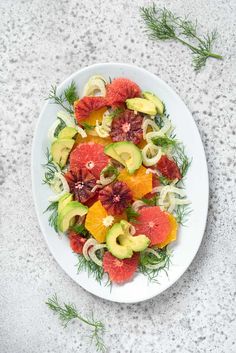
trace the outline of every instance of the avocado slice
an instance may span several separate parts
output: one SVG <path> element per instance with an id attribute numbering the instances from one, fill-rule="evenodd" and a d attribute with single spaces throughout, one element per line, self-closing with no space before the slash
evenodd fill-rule
<path id="1" fill-rule="evenodd" d="M 77 130 L 75 128 L 71 127 L 66 127 L 64 128 L 60 131 L 58 135 L 58 139 L 72 139 L 77 134 Z"/>
<path id="2" fill-rule="evenodd" d="M 52 143 L 51 148 L 51 154 L 53 159 L 61 168 L 65 166 L 66 163 L 70 152 L 73 146 L 75 141 L 72 139 L 58 139 Z"/>
<path id="3" fill-rule="evenodd" d="M 88 211 L 88 207 L 84 206 L 84 205 L 77 201 L 70 201 L 70 202 L 66 204 L 66 205 L 61 211 L 58 215 L 58 220 L 57 222 L 58 228 L 61 232 L 65 232 L 69 229 L 71 220 L 76 216 L 82 216 L 86 215 Z"/>
<path id="4" fill-rule="evenodd" d="M 133 252 L 130 246 L 122 245 L 117 242 L 118 238 L 123 234 L 123 229 L 120 223 L 115 223 L 110 229 L 107 233 L 106 238 L 106 243 L 107 247 L 111 254 L 120 259 L 131 258 L 133 254 Z"/>
<path id="5" fill-rule="evenodd" d="M 131 99 L 127 99 L 126 102 L 127 108 L 132 110 L 144 113 L 150 115 L 156 115 L 157 111 L 155 104 L 151 101 L 147 99 L 143 98 L 133 98 Z"/>
<path id="6" fill-rule="evenodd" d="M 114 143 L 112 143 L 108 145 L 104 148 L 104 153 L 116 160 L 120 163 L 125 166 L 125 161 L 121 159 L 119 155 L 116 152 L 113 147 Z"/>
<path id="7" fill-rule="evenodd" d="M 141 153 L 139 149 L 136 145 L 131 142 L 127 141 L 120 141 L 122 142 L 118 142 L 108 145 L 104 150 L 106 154 L 113 158 L 117 160 L 126 167 L 129 173 L 132 174 L 141 166 L 142 162 L 142 157 Z"/>
<path id="8" fill-rule="evenodd" d="M 158 112 L 161 116 L 163 114 L 164 110 L 164 104 L 162 102 L 157 96 L 150 92 L 143 92 L 143 97 L 150 101 L 154 103 L 157 110 L 157 114 Z"/>
<path id="9" fill-rule="evenodd" d="M 69 193 L 65 193 L 59 200 L 58 205 L 58 213 L 60 213 L 65 206 L 71 201 L 73 200 L 73 195 Z"/>
<path id="10" fill-rule="evenodd" d="M 124 220 L 123 219 L 120 223 L 122 228 L 123 228 L 124 233 L 119 236 L 118 240 L 121 245 L 127 246 L 131 248 L 134 252 L 138 252 L 142 251 L 146 249 L 150 243 L 150 239 L 145 235 L 141 235 L 133 236 L 129 233 L 129 226 L 130 226 L 128 222 Z"/>

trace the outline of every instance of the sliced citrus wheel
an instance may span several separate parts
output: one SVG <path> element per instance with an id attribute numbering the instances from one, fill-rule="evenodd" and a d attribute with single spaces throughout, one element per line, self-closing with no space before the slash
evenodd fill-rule
<path id="1" fill-rule="evenodd" d="M 150 207 L 143 207 L 138 211 L 139 215 L 136 219 L 136 222 L 133 224 L 135 228 L 137 234 L 143 234 L 147 236 L 151 241 L 150 246 L 155 245 L 164 242 L 167 238 L 167 237 L 171 230 L 171 224 L 167 213 L 162 211 L 159 206 L 154 206 Z"/>
<path id="2" fill-rule="evenodd" d="M 77 171 L 78 169 L 85 168 L 91 173 L 98 179 L 100 178 L 100 174 L 103 168 L 108 164 L 109 160 L 108 156 L 104 154 L 104 147 L 99 144 L 91 142 L 92 143 L 83 143 L 79 145 L 71 152 L 70 157 L 70 169 L 73 171 Z"/>
<path id="3" fill-rule="evenodd" d="M 87 118 L 86 118 L 85 122 L 90 125 L 95 126 L 96 124 L 96 122 L 97 120 L 100 124 L 102 122 L 103 116 L 103 115 L 107 109 L 108 108 L 104 107 L 100 109 L 95 111 L 91 112 Z"/>
<path id="4" fill-rule="evenodd" d="M 100 201 L 96 201 L 89 209 L 86 217 L 85 224 L 86 229 L 90 232 L 97 241 L 101 243 L 106 241 L 105 240 L 107 231 L 110 223 L 111 226 L 114 220 L 114 218 L 113 217 L 108 215 L 107 211 L 105 209 L 102 205 Z"/>
<path id="5" fill-rule="evenodd" d="M 141 90 L 139 86 L 134 82 L 126 78 L 117 78 L 112 81 L 111 84 L 107 84 L 107 94 L 106 98 L 109 105 L 118 105 L 126 101 L 126 99 L 131 98 L 139 97 L 141 94 Z"/>
<path id="6" fill-rule="evenodd" d="M 103 259 L 103 267 L 105 272 L 107 272 L 111 281 L 117 283 L 122 283 L 131 279 L 137 269 L 139 261 L 139 255 L 138 253 L 134 253 L 134 255 L 130 258 L 125 259 L 121 260 L 115 257 L 109 252 L 107 251 L 104 256 Z"/>
<path id="7" fill-rule="evenodd" d="M 98 110 L 107 105 L 106 99 L 103 97 L 92 97 L 88 96 L 90 97 L 84 97 L 81 99 L 74 102 L 74 108 L 76 120 L 77 120 L 79 124 L 82 120 L 83 120 L 89 117 L 90 113 L 94 111 Z"/>
<path id="8" fill-rule="evenodd" d="M 162 248 L 164 247 L 170 243 L 176 240 L 177 232 L 178 228 L 178 224 L 175 218 L 172 214 L 168 214 L 169 222 L 170 220 L 171 229 L 168 235 L 167 236 L 166 240 L 161 243 L 158 243 L 157 246 L 158 248 Z"/>
<path id="9" fill-rule="evenodd" d="M 131 190 L 133 195 L 134 199 L 139 199 L 143 197 L 145 195 L 152 191 L 152 173 L 146 174 L 146 168 L 142 166 L 133 174 L 129 174 L 127 170 L 123 169 L 120 173 L 118 177 L 119 180 L 125 182 Z"/>

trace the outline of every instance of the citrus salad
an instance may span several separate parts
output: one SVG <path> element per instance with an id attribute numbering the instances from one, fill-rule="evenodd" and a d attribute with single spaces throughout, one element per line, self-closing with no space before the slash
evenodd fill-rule
<path id="1" fill-rule="evenodd" d="M 50 144 L 47 155 L 48 160 L 45 165 L 44 182 L 49 185 L 54 194 L 49 199 L 50 204 L 46 211 L 50 212 L 49 221 L 56 231 L 68 237 L 71 249 L 78 257 L 78 271 L 85 270 L 100 282 L 107 273 L 109 281 L 121 284 L 132 279 L 136 272 L 140 272 L 152 280 L 156 280 L 158 273 L 169 266 L 170 252 L 167 246 L 177 239 L 179 226 L 187 215 L 189 202 L 186 197 L 183 180 L 190 164 L 181 142 L 176 139 L 171 121 L 167 115 L 164 103 L 152 92 L 143 92 L 136 83 L 126 78 L 115 78 L 108 83 L 104 77 L 97 75 L 90 78 L 83 89 L 82 97 L 78 97 L 76 85 L 73 81 L 61 95 L 57 95 L 56 87 L 52 87 L 49 97 L 52 103 L 60 105 L 63 109 L 58 111 L 56 119 L 48 133 Z"/>

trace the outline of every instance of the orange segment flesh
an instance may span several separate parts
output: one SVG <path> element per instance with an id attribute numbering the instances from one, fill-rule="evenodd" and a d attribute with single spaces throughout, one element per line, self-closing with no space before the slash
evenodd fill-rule
<path id="1" fill-rule="evenodd" d="M 107 109 L 105 106 L 104 108 L 102 108 L 98 110 L 91 112 L 89 116 L 86 119 L 85 118 L 83 122 L 87 123 L 87 124 L 95 126 L 96 124 L 97 119 L 99 123 L 101 123 L 103 118 L 103 115 Z"/>
<path id="2" fill-rule="evenodd" d="M 75 145 L 77 145 L 81 143 L 85 143 L 92 142 L 97 143 L 101 145 L 105 146 L 111 143 L 112 143 L 112 141 L 110 137 L 106 138 L 102 138 L 98 136 L 93 136 L 89 135 L 85 138 L 82 138 L 81 135 L 78 134 L 76 138 L 76 142 Z"/>
<path id="3" fill-rule="evenodd" d="M 172 214 L 168 214 L 168 216 L 171 226 L 171 230 L 166 239 L 164 242 L 157 244 L 158 249 L 159 248 L 162 248 L 169 244 L 170 243 L 176 240 L 177 232 L 178 228 L 178 224 L 175 218 Z"/>
<path id="4" fill-rule="evenodd" d="M 152 191 L 152 174 L 146 174 L 146 168 L 142 166 L 135 173 L 131 175 L 124 169 L 121 171 L 118 177 L 118 180 L 125 182 L 131 190 L 133 195 L 134 199 L 139 199 L 141 198 L 148 193 Z"/>
<path id="5" fill-rule="evenodd" d="M 101 243 L 105 242 L 106 236 L 107 230 L 108 232 L 109 227 L 106 227 L 103 223 L 104 217 L 105 219 L 108 215 L 109 216 L 105 209 L 102 205 L 100 201 L 97 201 L 90 207 L 86 217 L 85 224 L 86 229 L 88 230 L 99 243 Z M 114 219 L 113 224 L 125 218 L 124 215 L 118 217 L 114 217 Z"/>

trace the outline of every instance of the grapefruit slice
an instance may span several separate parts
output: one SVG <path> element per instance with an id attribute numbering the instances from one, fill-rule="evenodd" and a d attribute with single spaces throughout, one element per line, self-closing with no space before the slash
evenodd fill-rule
<path id="1" fill-rule="evenodd" d="M 107 272 L 111 281 L 117 283 L 122 283 L 131 279 L 137 269 L 139 261 L 139 255 L 140 254 L 136 253 L 130 258 L 121 260 L 115 257 L 109 252 L 107 251 L 104 256 L 103 259 L 103 268 L 105 272 Z"/>
<path id="2" fill-rule="evenodd" d="M 140 97 L 141 93 L 141 89 L 140 88 L 137 84 L 130 80 L 126 78 L 117 78 L 113 80 L 111 84 L 107 85 L 107 95 L 106 97 L 108 105 L 114 106 L 116 105 L 120 106 L 119 105 L 126 101 L 126 99 L 131 98 Z"/>
<path id="3" fill-rule="evenodd" d="M 159 206 L 154 206 L 150 207 L 144 207 L 139 210 L 139 215 L 136 219 L 136 223 L 133 224 L 135 228 L 137 234 L 143 234 L 147 236 L 151 240 L 150 246 L 160 243 L 164 242 L 167 238 L 167 237 L 171 230 L 171 224 L 167 213 L 162 211 Z"/>
<path id="4" fill-rule="evenodd" d="M 104 154 L 104 148 L 102 145 L 95 143 L 92 142 L 88 143 L 83 143 L 79 145 L 71 152 L 70 157 L 70 169 L 73 171 L 77 171 L 78 169 L 85 168 L 91 173 L 98 179 L 100 178 L 100 174 L 103 168 L 108 164 L 109 160 L 108 156 Z"/>
<path id="5" fill-rule="evenodd" d="M 129 174 L 125 168 L 121 171 L 118 177 L 118 180 L 125 182 L 131 190 L 134 199 L 139 199 L 143 197 L 145 195 L 152 191 L 152 186 L 153 188 L 152 181 L 152 174 L 146 174 L 146 168 L 142 166 L 133 174 Z"/>
<path id="6" fill-rule="evenodd" d="M 81 121 L 85 119 L 89 116 L 91 112 L 98 110 L 101 108 L 106 106 L 107 104 L 107 102 L 105 98 L 103 97 L 92 97 L 88 96 L 90 97 L 84 97 L 81 99 L 74 102 L 74 108 L 76 120 L 77 120 L 79 124 Z"/>

